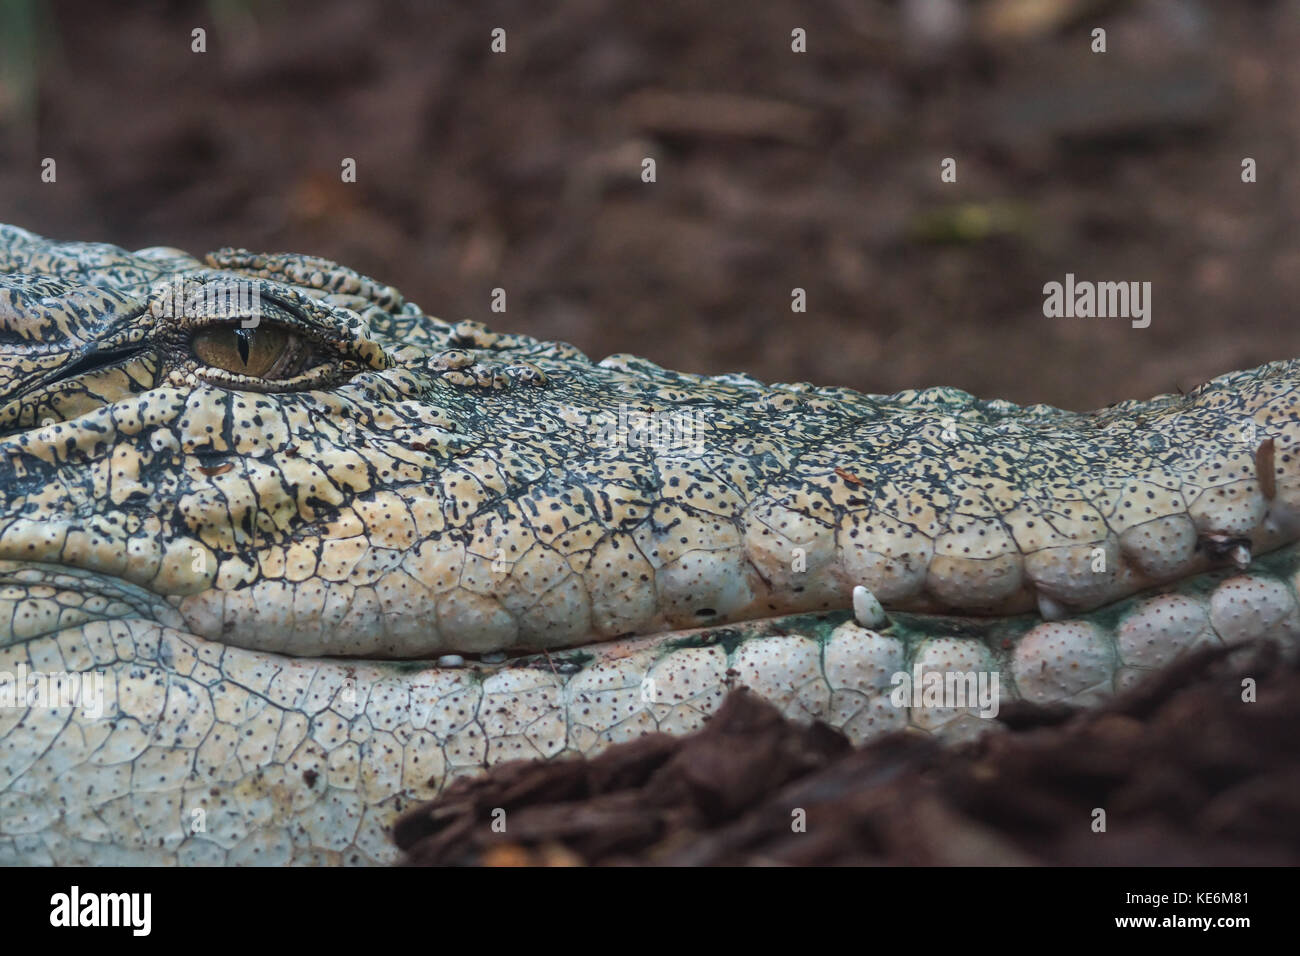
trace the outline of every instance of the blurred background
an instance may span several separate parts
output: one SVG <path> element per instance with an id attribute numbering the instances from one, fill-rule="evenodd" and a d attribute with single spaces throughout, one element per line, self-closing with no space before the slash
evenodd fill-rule
<path id="1" fill-rule="evenodd" d="M 0 0 L 0 219 L 52 237 L 181 247 L 197 254 L 225 245 L 326 255 L 394 285 L 434 314 L 572 342 L 594 358 L 625 350 L 687 372 L 747 371 L 769 381 L 810 381 L 876 392 L 947 383 L 989 396 L 1082 409 L 1192 386 L 1217 373 L 1300 353 L 1293 326 L 1300 274 L 1300 0 L 845 0 L 745 3 L 482 0 L 473 4 L 219 1 L 134 4 Z M 1152 325 L 1143 330 L 1119 318 L 1044 318 L 1042 286 L 1070 272 L 1080 279 L 1152 282 Z M 506 316 L 489 311 L 492 288 L 508 291 Z M 792 288 L 806 289 L 807 313 L 791 312 Z M 56 159 L 57 183 L 40 181 L 43 158 Z M 655 158 L 657 182 L 641 182 L 642 158 Z M 1256 160 L 1258 183 L 1242 183 L 1243 158 Z M 356 159 L 356 183 L 340 181 L 343 158 Z M 940 181 L 943 158 L 956 159 L 956 183 Z M 191 52 L 193 29 L 206 30 L 206 53 Z M 506 52 L 490 51 L 493 29 L 505 29 Z M 807 53 L 792 52 L 792 30 L 805 30 Z M 1107 53 L 1091 52 L 1095 28 L 1105 29 Z"/>

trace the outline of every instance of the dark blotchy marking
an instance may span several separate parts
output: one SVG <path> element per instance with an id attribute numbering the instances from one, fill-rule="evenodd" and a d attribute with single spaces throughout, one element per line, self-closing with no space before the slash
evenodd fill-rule
<path id="1" fill-rule="evenodd" d="M 1273 438 L 1266 438 L 1258 446 L 1255 453 L 1255 463 L 1256 473 L 1261 492 L 1266 500 L 1272 500 L 1276 494 L 1275 455 L 1275 443 Z"/>

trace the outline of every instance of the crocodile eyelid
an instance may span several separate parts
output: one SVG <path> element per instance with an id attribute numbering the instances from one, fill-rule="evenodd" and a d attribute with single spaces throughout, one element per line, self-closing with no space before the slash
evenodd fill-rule
<path id="1" fill-rule="evenodd" d="M 406 303 L 398 290 L 331 260 L 318 257 L 289 254 L 260 254 L 237 248 L 224 248 L 207 254 L 204 261 L 210 266 L 231 273 L 257 277 L 326 292 L 356 295 L 387 312 L 395 314 L 403 310 Z"/>
<path id="2" fill-rule="evenodd" d="M 365 370 L 362 366 L 350 360 L 333 365 L 318 365 L 287 379 L 266 379 L 249 376 L 210 366 L 199 366 L 194 373 L 211 384 L 230 389 L 271 394 L 301 392 L 335 387 Z"/>

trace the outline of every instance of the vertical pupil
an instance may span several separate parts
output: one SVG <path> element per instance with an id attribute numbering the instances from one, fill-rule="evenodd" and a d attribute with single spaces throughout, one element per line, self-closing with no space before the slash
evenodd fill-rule
<path id="1" fill-rule="evenodd" d="M 247 366 L 250 352 L 250 346 L 254 331 L 252 328 L 245 328 L 241 326 L 235 330 L 235 334 L 239 353 L 244 364 Z"/>

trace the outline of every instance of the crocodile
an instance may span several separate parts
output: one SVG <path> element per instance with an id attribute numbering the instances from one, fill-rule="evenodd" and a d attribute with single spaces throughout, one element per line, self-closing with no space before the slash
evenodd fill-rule
<path id="1" fill-rule="evenodd" d="M 679 735 L 700 727 L 731 687 L 745 686 L 802 720 L 822 719 L 857 741 L 899 729 L 962 740 L 990 729 L 999 700 L 1086 706 L 1137 682 L 1193 648 L 1262 637 L 1297 644 L 1300 561 L 1300 363 L 1291 359 L 1221 376 L 1191 391 L 1084 413 L 980 399 L 950 387 L 871 396 L 847 389 L 673 372 L 628 354 L 593 362 L 573 346 L 432 317 L 391 287 L 321 257 L 223 249 L 198 259 L 178 249 L 51 241 L 6 225 L 0 235 L 0 863 L 14 864 L 375 864 L 395 861 L 391 822 L 456 779 L 502 761 L 573 756 L 656 730 Z"/>

